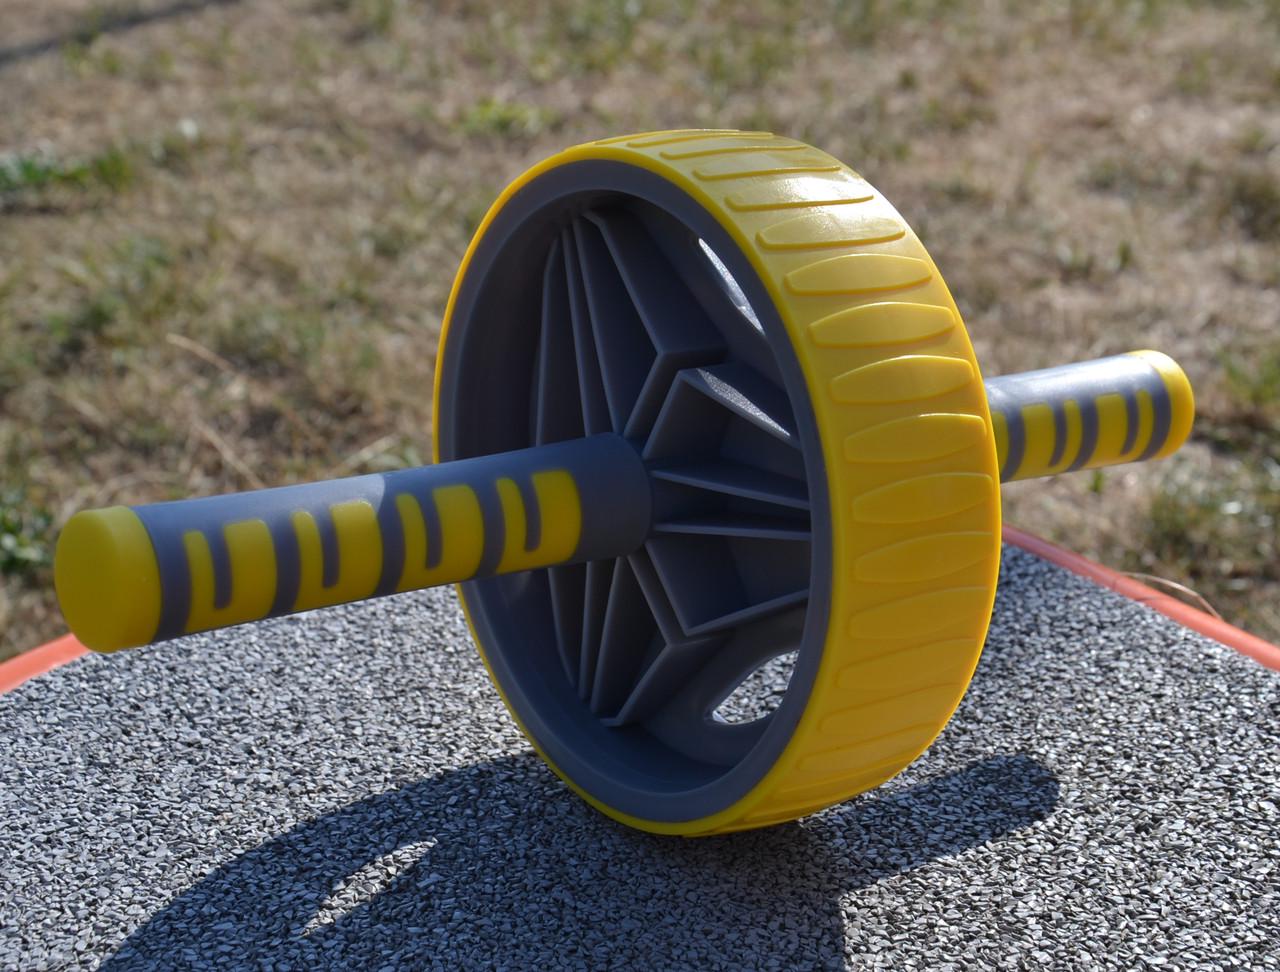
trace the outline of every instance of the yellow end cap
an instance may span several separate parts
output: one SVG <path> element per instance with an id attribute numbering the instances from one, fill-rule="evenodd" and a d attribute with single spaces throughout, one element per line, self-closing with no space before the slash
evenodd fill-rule
<path id="1" fill-rule="evenodd" d="M 55 587 L 61 610 L 74 635 L 87 647 L 100 653 L 148 644 L 154 637 L 159 625 L 162 597 L 158 563 L 148 532 L 139 517 L 128 507 L 118 506 L 76 513 L 67 523 L 57 542 L 54 567 Z"/>
<path id="2" fill-rule="evenodd" d="M 1170 397 L 1171 417 L 1169 434 L 1164 445 L 1152 458 L 1163 458 L 1177 451 L 1185 442 L 1189 436 L 1195 418 L 1195 403 L 1193 389 L 1185 372 L 1172 358 L 1162 352 L 1144 349 L 1129 353 L 1142 358 L 1160 373 Z"/>

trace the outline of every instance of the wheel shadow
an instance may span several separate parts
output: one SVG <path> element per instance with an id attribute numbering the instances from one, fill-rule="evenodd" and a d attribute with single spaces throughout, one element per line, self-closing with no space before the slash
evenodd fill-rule
<path id="1" fill-rule="evenodd" d="M 1058 780 L 1026 755 L 988 757 L 959 771 L 881 796 L 872 794 L 805 823 L 699 840 L 663 838 L 632 831 L 587 808 L 530 756 L 508 757 L 447 773 L 363 800 L 301 825 L 223 865 L 145 922 L 101 968 L 111 970 L 163 967 L 410 967 L 491 968 L 547 965 L 548 953 L 568 965 L 669 968 L 708 954 L 727 967 L 811 967 L 843 965 L 842 896 L 1029 826 L 1050 814 L 1058 801 Z M 771 933 L 785 914 L 787 935 Z"/>

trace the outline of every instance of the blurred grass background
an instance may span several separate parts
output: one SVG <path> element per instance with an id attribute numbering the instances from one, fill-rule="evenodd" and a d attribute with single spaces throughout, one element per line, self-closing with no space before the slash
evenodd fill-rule
<path id="1" fill-rule="evenodd" d="M 688 126 L 764 128 L 808 140 L 849 162 L 886 193 L 923 236 L 957 297 L 988 375 L 1151 346 L 1174 354 L 1192 375 L 1201 409 L 1192 444 L 1168 461 L 1005 488 L 1007 520 L 1118 568 L 1172 579 L 1196 590 L 1230 621 L 1280 642 L 1280 2 L 961 0 L 733 3 L 728 0 L 562 0 L 541 4 L 389 0 L 6 0 L 0 55 L 0 658 L 61 634 L 49 569 L 57 528 L 79 506 L 148 501 L 389 468 L 428 457 L 434 348 L 447 290 L 470 235 L 499 189 L 533 162 L 569 144 L 629 131 Z"/>

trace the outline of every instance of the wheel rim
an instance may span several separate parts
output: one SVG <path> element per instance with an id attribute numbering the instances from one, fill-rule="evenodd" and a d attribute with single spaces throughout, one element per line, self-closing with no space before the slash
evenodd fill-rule
<path id="1" fill-rule="evenodd" d="M 824 473 L 804 384 L 784 327 L 745 257 L 714 220 L 668 182 L 632 167 L 590 160 L 554 170 L 528 184 L 497 213 L 468 264 L 441 353 L 439 455 L 447 460 L 610 431 L 624 436 L 644 455 L 654 489 L 655 527 L 646 545 L 629 556 L 462 585 L 464 603 L 493 676 L 520 723 L 552 765 L 592 798 L 623 814 L 659 822 L 689 821 L 713 815 L 744 797 L 774 765 L 804 709 L 824 639 L 829 556 Z M 467 402 L 460 393 L 482 374 L 495 392 Z M 764 665 L 773 678 L 750 677 Z M 775 688 L 789 674 L 784 695 Z"/>

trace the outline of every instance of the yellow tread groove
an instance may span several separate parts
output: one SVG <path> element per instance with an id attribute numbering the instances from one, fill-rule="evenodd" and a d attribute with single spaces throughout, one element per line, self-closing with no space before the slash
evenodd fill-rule
<path id="1" fill-rule="evenodd" d="M 625 144 L 629 147 L 638 147 L 667 144 L 673 142 L 689 139 L 718 136 L 726 137 L 738 134 L 737 130 L 725 129 L 674 129 L 665 131 L 615 136 L 594 141 L 590 145 L 599 147 Z"/>
<path id="2" fill-rule="evenodd" d="M 797 210 L 816 206 L 829 207 L 871 202 L 875 197 L 874 193 L 866 183 L 859 180 L 839 181 L 829 180 L 821 186 L 822 194 L 821 199 L 803 195 L 805 191 L 811 188 L 805 179 L 790 180 L 795 187 L 794 192 L 789 189 L 787 180 L 775 180 L 727 194 L 725 204 L 729 209 L 743 213 L 765 213 Z"/>
<path id="3" fill-rule="evenodd" d="M 860 791 L 877 785 L 895 775 L 903 768 L 890 762 L 875 774 L 857 774 L 853 776 L 836 776 L 812 786 L 798 786 L 794 790 L 778 794 L 776 803 L 772 803 L 768 810 L 749 814 L 744 819 L 751 826 L 756 827 L 793 820 L 797 817 L 805 817 L 831 805 L 831 801 L 826 796 L 834 786 L 856 785 Z"/>
<path id="4" fill-rule="evenodd" d="M 943 472 L 899 480 L 861 494 L 852 504 L 854 520 L 870 524 L 900 524 L 926 522 L 970 509 L 986 501 L 995 485 L 991 477 L 983 473 Z"/>
<path id="5" fill-rule="evenodd" d="M 851 307 L 819 319 L 809 326 L 810 337 L 817 346 L 827 348 L 869 348 L 918 342 L 942 336 L 954 329 L 957 319 L 950 309 L 935 305 L 893 301 L 887 301 Z"/>
<path id="6" fill-rule="evenodd" d="M 987 531 L 958 531 L 931 534 L 895 543 L 862 555 L 855 561 L 855 579 L 875 583 L 912 582 L 932 580 L 946 576 L 992 555 L 992 534 Z"/>
<path id="7" fill-rule="evenodd" d="M 888 253 L 856 253 L 830 257 L 801 267 L 787 274 L 785 278 L 786 287 L 793 294 L 800 296 L 849 296 L 898 291 L 920 286 L 931 279 L 932 273 L 927 262 L 918 258 Z"/>
<path id="8" fill-rule="evenodd" d="M 658 146 L 730 136 L 728 132 L 687 131 L 640 134 L 569 150 L 528 175 L 584 159 L 618 160 L 655 173 L 680 188 L 719 221 L 757 273 L 792 341 L 816 419 L 827 476 L 832 532 L 832 578 L 825 644 L 805 710 L 776 762 L 740 801 L 706 817 L 673 823 L 633 818 L 573 786 L 604 812 L 644 829 L 687 834 L 722 833 L 781 822 L 841 801 L 890 778 L 926 747 L 948 720 L 978 659 L 993 601 L 999 550 L 998 476 L 993 434 L 977 364 L 954 302 L 922 244 L 890 204 L 855 172 L 823 152 L 761 150 L 685 159 L 662 158 Z M 836 388 L 888 388 L 892 381 L 837 379 L 878 361 L 902 358 L 902 346 L 919 343 L 922 356 L 951 359 L 970 366 L 950 365 L 916 376 L 926 389 L 956 383 L 931 413 L 886 391 L 873 405 L 840 401 Z M 940 578 L 924 577 L 905 566 L 916 553 L 935 566 L 952 554 L 977 558 Z M 860 562 L 864 570 L 895 569 L 910 580 L 870 583 L 855 577 Z M 904 226 L 903 235 L 872 242 L 853 228 L 890 225 Z M 823 243 L 846 245 L 858 237 L 858 252 L 832 256 Z M 835 738 L 821 729 L 828 718 L 847 731 Z M 918 524 L 934 521 L 938 528 L 921 538 Z"/>
<path id="9" fill-rule="evenodd" d="M 861 792 L 895 775 L 921 752 L 933 735 L 935 727 L 931 724 L 922 724 L 891 735 L 890 742 L 874 750 L 845 745 L 809 755 L 795 771 L 787 787 L 776 792 L 768 810 L 762 809 L 763 814 L 780 806 L 812 803 L 824 793 L 838 792 Z"/>
<path id="10" fill-rule="evenodd" d="M 861 246 L 894 241 L 905 236 L 907 228 L 897 220 L 875 215 L 864 215 L 861 210 L 837 209 L 807 213 L 773 224 L 756 233 L 756 242 L 766 250 L 809 250 Z"/>
<path id="11" fill-rule="evenodd" d="M 909 639 L 937 634 L 969 620 L 968 615 L 979 589 L 964 586 L 937 589 L 902 599 L 878 603 L 852 616 L 848 624 L 850 634 L 856 637 Z"/>
<path id="12" fill-rule="evenodd" d="M 926 413 L 908 415 L 860 430 L 844 439 L 843 452 L 848 461 L 858 463 L 910 463 L 942 458 L 981 444 L 987 435 L 987 424 L 980 415 L 965 413 Z"/>
<path id="13" fill-rule="evenodd" d="M 627 146 L 633 148 L 650 148 L 701 140 L 716 138 L 738 139 L 757 138 L 772 138 L 774 133 L 762 131 L 747 131 L 707 129 L 703 130 L 688 130 L 677 133 L 668 133 L 656 138 L 644 138 L 636 140 L 633 136 L 626 136 L 619 140 L 626 142 Z"/>
<path id="14" fill-rule="evenodd" d="M 768 151 L 761 151 L 759 155 L 767 157 L 754 160 L 749 157 L 743 158 L 738 157 L 712 160 L 703 163 L 693 170 L 693 176 L 702 181 L 717 181 L 801 173 L 838 172 L 840 167 L 813 157 L 798 157 L 786 159 L 768 159 Z"/>
<path id="15" fill-rule="evenodd" d="M 879 404 L 912 402 L 937 397 L 964 387 L 973 380 L 973 366 L 962 358 L 933 355 L 904 355 L 894 358 L 885 358 L 838 375 L 830 383 L 831 394 L 835 401 L 848 404 Z"/>
<path id="16" fill-rule="evenodd" d="M 923 680 L 958 677 L 967 663 L 966 652 L 969 646 L 966 638 L 948 640 L 917 642 L 859 660 L 839 670 L 834 677 L 834 685 L 847 700 L 856 701 L 912 687 L 923 687 Z"/>
<path id="17" fill-rule="evenodd" d="M 859 793 L 872 789 L 900 774 L 918 754 L 918 749 L 908 749 L 898 757 L 890 759 L 872 770 L 866 770 L 850 774 L 831 776 L 810 786 L 797 786 L 777 796 L 783 806 L 797 806 L 807 808 L 803 812 L 774 817 L 775 824 L 831 806 L 831 800 L 822 798 L 834 790 L 843 790 Z"/>
<path id="18" fill-rule="evenodd" d="M 921 716 L 936 707 L 941 702 L 948 702 L 956 697 L 959 688 L 954 680 L 900 693 L 892 694 L 827 714 L 819 724 L 821 731 L 834 739 L 840 739 L 852 745 L 865 745 L 878 741 L 881 737 L 869 738 L 866 734 L 868 724 L 874 724 L 880 727 L 906 724 L 911 725 L 922 724 Z"/>
<path id="19" fill-rule="evenodd" d="M 932 737 L 932 725 L 918 725 L 889 735 L 900 748 L 890 750 L 870 760 L 860 759 L 857 750 L 844 746 L 810 754 L 794 774 L 795 783 L 775 792 L 767 807 L 763 806 L 754 814 L 747 814 L 746 820 L 779 822 L 809 813 L 830 805 L 830 794 L 833 790 L 859 792 L 880 784 L 900 772 L 921 750 L 922 741 Z"/>
<path id="20" fill-rule="evenodd" d="M 871 762 L 857 763 L 852 758 L 851 747 L 847 744 L 807 754 L 797 765 L 797 776 L 803 777 L 804 781 L 780 793 L 780 795 L 795 794 L 798 798 L 809 798 L 810 794 L 799 797 L 800 792 L 808 791 L 823 783 L 829 784 L 863 776 L 875 776 L 895 766 L 900 766 L 917 748 L 920 738 L 933 727 L 928 724 L 917 724 L 894 732 L 874 742 L 884 745 L 890 740 L 895 748 Z"/>
<path id="21" fill-rule="evenodd" d="M 876 691 L 887 691 L 899 684 L 919 678 L 921 671 L 949 671 L 958 664 L 968 644 L 967 639 L 951 639 L 938 641 L 910 643 L 892 642 L 878 644 L 876 651 L 865 650 L 855 661 L 838 670 L 834 677 L 834 683 L 838 690 L 852 698 L 868 684 L 873 684 Z"/>
<path id="22" fill-rule="evenodd" d="M 679 151 L 663 150 L 659 154 L 662 158 L 673 161 L 697 158 L 704 158 L 753 152 L 780 152 L 803 151 L 809 147 L 801 143 L 787 144 L 783 142 L 773 144 L 757 144 L 718 146 L 710 148 L 702 148 Z"/>

